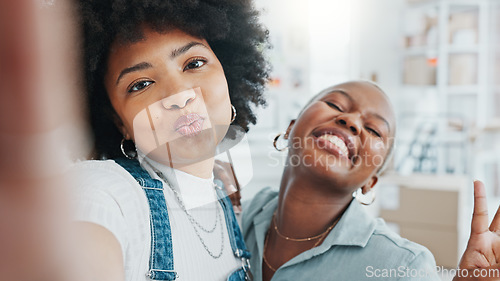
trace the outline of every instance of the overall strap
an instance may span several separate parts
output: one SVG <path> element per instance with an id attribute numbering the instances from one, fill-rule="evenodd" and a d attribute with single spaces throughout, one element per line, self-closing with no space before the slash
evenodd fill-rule
<path id="1" fill-rule="evenodd" d="M 218 198 L 222 208 L 223 208 L 229 239 L 234 255 L 241 259 L 242 263 L 241 267 L 230 275 L 227 280 L 230 281 L 250 281 L 254 279 L 250 268 L 250 264 L 249 260 L 251 256 L 250 252 L 247 249 L 238 223 L 231 202 L 224 189 L 222 181 L 218 180 L 214 180 L 218 188 L 216 188 Z"/>
<path id="2" fill-rule="evenodd" d="M 219 200 L 224 211 L 227 226 L 231 244 L 233 252 L 236 257 L 248 259 L 250 258 L 250 253 L 247 249 L 238 223 L 230 200 L 226 193 L 225 193 L 222 181 L 216 179 L 215 182 L 219 188 L 216 189 Z"/>
<path id="3" fill-rule="evenodd" d="M 134 159 L 119 158 L 114 161 L 120 165 L 130 173 L 142 187 L 147 197 L 149 205 L 150 213 L 151 241 L 151 251 L 148 276 L 151 280 L 165 280 L 170 281 L 177 279 L 177 274 L 174 270 L 174 265 L 172 239 L 171 229 L 168 214 L 167 207 L 163 191 L 163 182 L 152 178 L 147 171 L 143 169 L 138 161 Z"/>

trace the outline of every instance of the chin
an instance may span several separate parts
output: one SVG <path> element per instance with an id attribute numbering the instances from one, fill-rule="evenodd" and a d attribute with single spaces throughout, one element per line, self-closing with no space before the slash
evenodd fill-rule
<path id="1" fill-rule="evenodd" d="M 169 166 L 172 164 L 175 166 L 184 166 L 194 164 L 214 157 L 215 155 L 216 146 L 213 137 L 207 139 L 205 138 L 199 139 L 187 138 L 189 139 L 181 138 L 175 141 L 164 144 L 147 154 L 147 157 L 159 163 Z"/>
<path id="2" fill-rule="evenodd" d="M 209 152 L 204 154 L 197 152 L 189 153 L 189 151 L 185 151 L 188 153 L 177 154 L 173 153 L 169 155 L 165 148 L 165 151 L 159 152 L 161 151 L 155 151 L 147 155 L 147 157 L 161 164 L 179 169 L 183 167 L 192 165 L 198 163 L 202 162 L 208 159 L 213 158 L 214 154 Z"/>
<path id="3" fill-rule="evenodd" d="M 199 150 L 183 151 L 183 153 L 172 153 L 171 156 L 172 157 L 171 161 L 174 165 L 175 166 L 181 165 L 182 166 L 186 165 L 190 165 L 198 163 L 214 157 L 215 147 L 211 147 L 203 150 Z"/>
<path id="4" fill-rule="evenodd" d="M 182 138 L 174 142 L 169 143 L 170 153 L 173 162 L 182 164 L 193 163 L 199 162 L 215 156 L 216 146 L 215 140 L 213 135 L 209 135 L 211 136 L 200 138 L 186 138 L 188 139 Z"/>

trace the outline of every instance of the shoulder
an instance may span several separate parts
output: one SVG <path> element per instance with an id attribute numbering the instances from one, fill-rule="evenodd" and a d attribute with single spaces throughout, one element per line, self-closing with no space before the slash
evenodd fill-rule
<path id="1" fill-rule="evenodd" d="M 105 185 L 109 183 L 122 183 L 135 184 L 136 182 L 134 178 L 122 167 L 113 160 L 88 160 L 74 163 L 69 170 L 68 175 L 70 180 L 78 186 L 85 185 Z"/>
<path id="2" fill-rule="evenodd" d="M 120 176 L 129 175 L 129 173 L 123 168 L 113 160 L 86 160 L 84 161 L 80 161 L 73 163 L 69 171 L 72 173 L 87 174 L 100 174 L 105 173 L 108 175 L 113 174 L 116 176 Z"/>
<path id="3" fill-rule="evenodd" d="M 66 176 L 67 182 L 71 184 L 71 190 L 77 198 L 98 199 L 103 200 L 119 202 L 124 203 L 131 198 L 136 197 L 144 192 L 138 183 L 131 174 L 113 160 L 91 160 L 87 161 L 83 161 L 73 164 Z"/>
<path id="4" fill-rule="evenodd" d="M 256 215 L 261 210 L 262 210 L 265 205 L 272 200 L 277 197 L 278 197 L 279 193 L 269 187 L 265 187 L 256 194 L 250 201 L 251 202 L 244 202 L 243 207 L 243 218 L 248 217 L 252 217 Z"/>
<path id="5" fill-rule="evenodd" d="M 243 206 L 243 210 L 242 221 L 243 229 L 247 228 L 253 220 L 256 215 L 260 213 L 269 202 L 278 197 L 279 193 L 269 187 L 265 187 L 260 191 L 256 194 L 250 202 L 244 202 Z"/>
<path id="6" fill-rule="evenodd" d="M 346 270 L 346 274 L 350 274 L 355 275 L 360 274 L 356 280 L 367 280 L 372 277 L 383 278 L 383 280 L 416 280 L 421 281 L 440 280 L 436 270 L 435 259 L 429 250 L 423 246 L 403 238 L 388 227 L 382 219 L 373 219 L 373 228 L 366 244 L 361 248 L 349 246 L 337 248 L 336 251 L 331 251 L 332 255 L 338 257 L 339 253 L 343 255 L 342 266 Z"/>
<path id="7" fill-rule="evenodd" d="M 385 252 L 385 255 L 395 260 L 399 260 L 401 264 L 405 264 L 409 267 L 422 269 L 423 268 L 435 269 L 435 259 L 431 252 L 425 247 L 402 237 L 390 229 L 386 224 L 384 220 L 379 218 L 376 221 L 375 229 L 371 238 L 368 244 L 375 248 L 380 253 Z"/>

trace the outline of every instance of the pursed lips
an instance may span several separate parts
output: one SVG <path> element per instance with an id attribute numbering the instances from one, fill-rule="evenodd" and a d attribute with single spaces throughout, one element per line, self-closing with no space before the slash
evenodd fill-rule
<path id="1" fill-rule="evenodd" d="M 202 131 L 204 119 L 203 117 L 196 113 L 188 113 L 190 114 L 183 115 L 178 118 L 175 122 L 173 126 L 175 131 L 179 133 L 184 136 L 194 136 L 198 134 Z"/>

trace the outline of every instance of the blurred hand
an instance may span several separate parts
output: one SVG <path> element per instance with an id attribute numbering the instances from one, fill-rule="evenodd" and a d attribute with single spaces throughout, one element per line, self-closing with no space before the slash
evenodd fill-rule
<path id="1" fill-rule="evenodd" d="M 488 226 L 488 211 L 486 194 L 484 184 L 480 181 L 474 181 L 474 209 L 471 228 L 471 233 L 467 247 L 460 261 L 459 268 L 467 270 L 470 277 L 462 277 L 456 276 L 453 280 L 457 281 L 474 280 L 500 280 L 500 206 L 497 211 L 490 226 Z M 473 277 L 474 273 L 478 274 L 480 272 L 484 274 L 488 273 L 486 277 Z"/>
<path id="2" fill-rule="evenodd" d="M 62 176 L 69 163 L 69 147 L 65 144 L 78 143 L 75 137 L 79 128 L 76 122 L 80 117 L 83 99 L 79 88 L 80 84 L 79 34 L 73 1 L 60 0 L 54 1 L 38 0 L 34 1 L 0 1 L 0 111 L 0 280 L 37 281 L 96 280 L 87 278 L 84 271 L 75 273 L 73 267 L 79 266 L 71 249 L 75 244 L 68 232 L 70 217 L 68 186 L 72 183 L 63 181 Z M 78 145 L 78 151 L 84 150 L 82 146 Z"/>
<path id="3" fill-rule="evenodd" d="M 218 179 L 222 181 L 226 190 L 226 192 L 231 200 L 235 213 L 239 214 L 242 211 L 240 199 L 241 201 L 240 187 L 235 175 L 234 170 L 231 164 L 227 162 L 224 162 L 219 160 L 215 160 L 214 171 L 214 175 L 215 179 Z"/>

